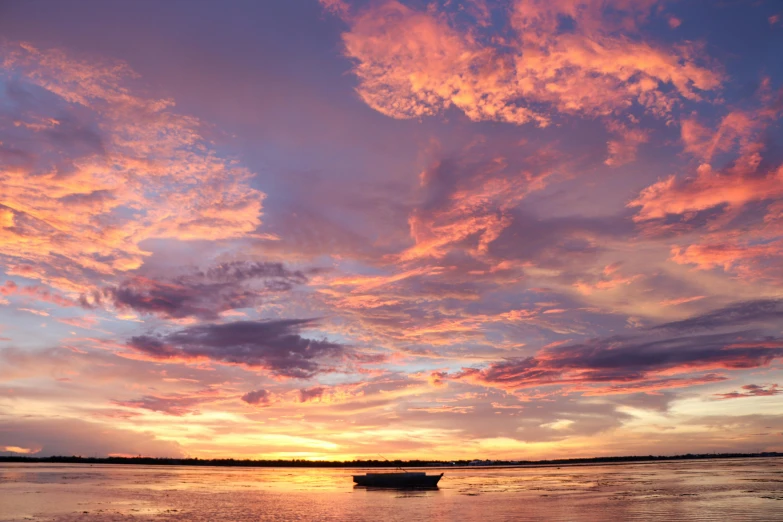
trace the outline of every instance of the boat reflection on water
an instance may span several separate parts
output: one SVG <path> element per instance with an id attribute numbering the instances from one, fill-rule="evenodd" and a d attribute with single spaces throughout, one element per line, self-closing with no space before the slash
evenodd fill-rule
<path id="1" fill-rule="evenodd" d="M 393 472 L 389 473 L 368 473 L 364 475 L 353 475 L 353 480 L 357 486 L 372 488 L 411 489 L 437 489 L 437 485 L 443 474 L 435 475 L 428 475 L 424 472 Z"/>

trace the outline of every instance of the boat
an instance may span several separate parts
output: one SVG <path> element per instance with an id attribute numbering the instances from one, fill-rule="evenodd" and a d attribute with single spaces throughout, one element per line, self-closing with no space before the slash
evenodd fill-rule
<path id="1" fill-rule="evenodd" d="M 389 472 L 387 473 L 368 473 L 364 475 L 353 475 L 353 480 L 358 486 L 390 488 L 432 488 L 436 487 L 443 474 L 437 475 L 428 475 L 424 472 Z"/>

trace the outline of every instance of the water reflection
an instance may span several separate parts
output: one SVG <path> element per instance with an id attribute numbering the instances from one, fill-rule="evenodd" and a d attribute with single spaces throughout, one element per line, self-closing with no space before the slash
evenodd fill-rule
<path id="1" fill-rule="evenodd" d="M 361 490 L 371 492 L 384 492 L 388 491 L 399 492 L 404 492 L 412 494 L 419 493 L 423 493 L 441 490 L 438 486 L 426 487 L 392 487 L 368 486 L 354 485 L 354 490 Z"/>
<path id="2" fill-rule="evenodd" d="M 337 521 L 384 520 L 398 521 L 505 520 L 603 521 L 608 519 L 627 520 L 677 520 L 681 522 L 700 520 L 778 520 L 783 498 L 783 459 L 726 460 L 522 469 L 448 469 L 436 489 L 413 489 L 369 488 L 353 485 L 352 475 L 368 470 L 312 469 L 148 467 L 138 466 L 0 465 L 0 521 L 29 520 L 66 522 L 73 520 L 127 520 L 214 521 L 333 520 Z"/>

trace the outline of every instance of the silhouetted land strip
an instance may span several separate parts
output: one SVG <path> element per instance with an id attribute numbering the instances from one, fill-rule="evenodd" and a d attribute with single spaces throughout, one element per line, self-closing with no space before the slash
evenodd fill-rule
<path id="1" fill-rule="evenodd" d="M 783 453 L 774 452 L 755 453 L 688 454 L 671 456 L 622 456 L 529 461 L 525 460 L 495 460 L 491 461 L 461 460 L 450 461 L 396 460 L 391 461 L 369 460 L 340 461 L 282 460 L 200 459 L 196 458 L 111 457 L 104 458 L 72 456 L 35 457 L 15 456 L 0 456 L 0 462 L 37 463 L 100 464 L 116 464 L 182 466 L 263 467 L 345 468 L 379 468 L 402 467 L 406 468 L 441 467 L 455 468 L 481 466 L 504 467 L 535 467 L 559 465 L 647 462 L 706 459 L 783 457 Z"/>

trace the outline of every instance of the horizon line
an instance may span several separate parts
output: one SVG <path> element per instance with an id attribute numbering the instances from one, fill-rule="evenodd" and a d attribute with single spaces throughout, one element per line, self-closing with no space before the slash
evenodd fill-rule
<path id="1" fill-rule="evenodd" d="M 203 459 L 198 457 L 180 457 L 118 456 L 97 457 L 71 456 L 51 456 L 45 457 L 23 456 L 0 456 L 0 462 L 21 463 L 122 464 L 185 466 L 248 467 L 331 467 L 335 468 L 360 466 L 377 468 L 398 467 L 402 465 L 421 468 L 439 467 L 456 469 L 470 467 L 530 467 L 555 465 L 648 462 L 678 460 L 695 460 L 741 458 L 766 458 L 783 457 L 783 452 L 757 452 L 755 453 L 710 453 L 666 455 L 634 455 L 533 460 L 501 459 L 478 459 L 430 460 L 413 459 L 405 460 L 390 460 L 356 459 L 349 461 L 324 461 L 305 459 L 248 459 L 224 458 Z"/>

